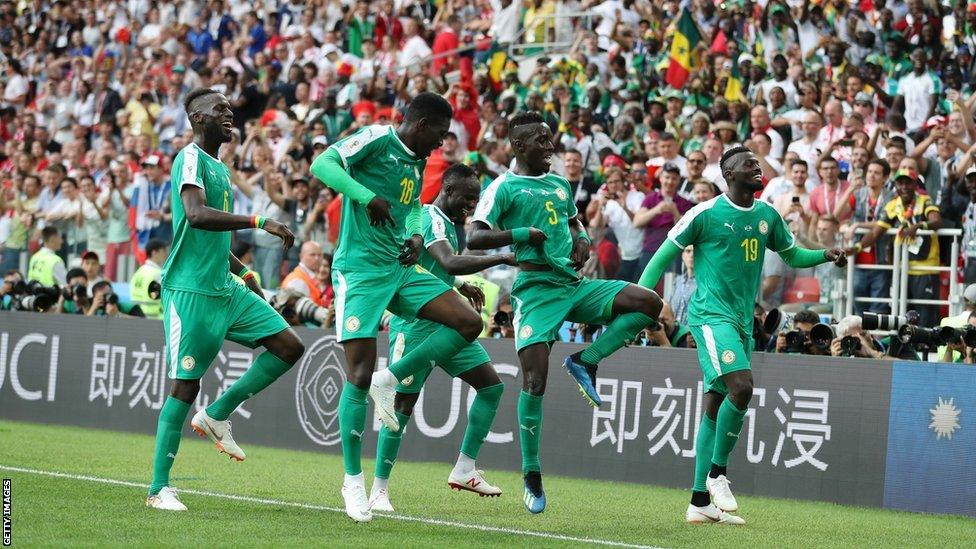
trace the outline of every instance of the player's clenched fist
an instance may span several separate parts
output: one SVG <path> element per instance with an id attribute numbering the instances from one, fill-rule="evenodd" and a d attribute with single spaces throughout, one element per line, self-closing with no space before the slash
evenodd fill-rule
<path id="1" fill-rule="evenodd" d="M 842 249 L 837 248 L 833 248 L 825 251 L 825 256 L 827 260 L 833 262 L 836 266 L 841 268 L 846 267 L 847 261 L 846 252 Z"/>
<path id="2" fill-rule="evenodd" d="M 375 196 L 366 206 L 367 213 L 369 217 L 371 226 L 382 226 L 388 223 L 394 227 L 396 224 L 390 213 L 391 206 L 389 202 L 379 196 Z"/>
<path id="3" fill-rule="evenodd" d="M 416 263 L 423 248 L 423 239 L 418 235 L 413 235 L 411 238 L 407 239 L 401 247 L 398 259 L 399 263 L 404 266 L 408 266 Z"/>
<path id="4" fill-rule="evenodd" d="M 274 220 L 269 219 L 265 219 L 263 230 L 268 233 L 278 237 L 282 240 L 282 245 L 285 250 L 291 248 L 294 242 L 294 234 L 284 225 Z"/>

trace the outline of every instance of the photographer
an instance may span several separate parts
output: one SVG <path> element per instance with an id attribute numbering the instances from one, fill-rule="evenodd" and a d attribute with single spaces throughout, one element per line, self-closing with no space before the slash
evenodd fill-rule
<path id="1" fill-rule="evenodd" d="M 946 346 L 940 358 L 941 362 L 949 362 L 971 364 L 976 363 L 976 329 L 976 313 L 970 313 L 967 323 L 964 327 L 956 328 L 956 332 L 954 335 L 955 341 L 946 341 Z M 944 326 L 941 333 L 946 333 L 947 328 Z"/>
<path id="2" fill-rule="evenodd" d="M 82 268 L 73 268 L 67 271 L 66 278 L 66 285 L 62 287 L 62 291 L 58 303 L 57 311 L 66 314 L 82 314 L 88 316 L 93 316 L 98 308 L 89 297 L 87 289 L 88 279 L 86 274 Z"/>
<path id="3" fill-rule="evenodd" d="M 497 304 L 497 308 L 490 320 L 488 328 L 488 337 L 510 339 L 515 337 L 515 330 L 512 323 L 512 309 L 510 297 L 507 294 L 499 297 Z"/>
<path id="4" fill-rule="evenodd" d="M 690 334 L 690 329 L 686 326 L 681 325 L 676 322 L 673 310 L 666 302 L 663 306 L 657 322 L 652 323 L 644 332 L 647 336 L 646 346 L 685 348 L 689 347 L 688 342 Z"/>
<path id="5" fill-rule="evenodd" d="M 819 324 L 820 319 L 818 314 L 810 310 L 804 310 L 799 312 L 793 317 L 792 328 L 782 331 L 777 335 L 775 349 L 776 353 L 822 354 L 824 353 L 814 352 L 813 346 L 810 338 L 810 334 L 815 325 Z"/>
<path id="6" fill-rule="evenodd" d="M 884 347 L 868 333 L 862 329 L 862 318 L 858 316 L 848 316 L 839 321 L 835 328 L 836 337 L 831 341 L 830 347 L 831 355 L 835 357 L 853 357 L 881 359 L 884 355 Z"/>

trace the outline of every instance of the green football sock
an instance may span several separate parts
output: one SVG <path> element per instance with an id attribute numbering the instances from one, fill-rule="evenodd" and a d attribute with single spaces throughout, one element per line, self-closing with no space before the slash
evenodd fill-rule
<path id="1" fill-rule="evenodd" d="M 154 495 L 169 484 L 169 474 L 179 448 L 182 429 L 191 405 L 168 395 L 160 412 L 157 427 L 153 465 L 153 479 L 149 491 L 149 495 Z"/>
<path id="2" fill-rule="evenodd" d="M 628 341 L 632 341 L 640 331 L 654 320 L 641 312 L 633 312 L 619 315 L 608 325 L 606 330 L 595 339 L 591 345 L 581 352 L 580 358 L 588 364 L 597 365 L 603 359 L 609 356 L 624 346 Z"/>
<path id="3" fill-rule="evenodd" d="M 695 452 L 695 471 L 694 484 L 692 490 L 698 492 L 707 492 L 706 479 L 710 470 L 716 435 L 716 421 L 704 415 L 699 426 L 699 431 L 696 439 Z"/>
<path id="4" fill-rule="evenodd" d="M 478 390 L 468 414 L 468 423 L 465 430 L 460 452 L 473 459 L 477 459 L 481 447 L 491 428 L 504 388 L 503 382 Z"/>
<path id="5" fill-rule="evenodd" d="M 388 479 L 394 464 L 397 458 L 402 435 L 410 419 L 409 415 L 396 412 L 396 415 L 399 422 L 400 430 L 394 433 L 388 429 L 385 425 L 381 427 L 378 438 L 374 477 Z"/>
<path id="6" fill-rule="evenodd" d="M 740 410 L 726 397 L 720 405 L 716 421 L 716 432 L 712 462 L 719 466 L 727 466 L 728 458 L 738 439 L 744 420 L 746 410 Z"/>
<path id="7" fill-rule="evenodd" d="M 463 336 L 456 331 L 445 326 L 441 326 L 427 337 L 423 342 L 407 353 L 398 361 L 389 366 L 389 371 L 400 381 L 429 367 L 431 363 L 439 359 L 453 356 L 469 343 Z"/>
<path id="8" fill-rule="evenodd" d="M 339 416 L 340 439 L 342 447 L 345 473 L 349 475 L 358 475 L 362 472 L 361 459 L 362 438 L 366 425 L 368 389 L 361 389 L 346 381 L 340 399 L 338 412 Z"/>
<path id="9" fill-rule="evenodd" d="M 539 456 L 539 444 L 541 435 L 543 395 L 532 395 L 524 391 L 520 393 L 517 410 L 517 414 L 519 425 L 520 443 L 522 458 L 522 470 L 524 474 L 533 471 L 541 472 L 541 468 Z"/>
<path id="10" fill-rule="evenodd" d="M 207 415 L 215 420 L 224 421 L 241 403 L 263 390 L 291 368 L 291 364 L 287 363 L 268 351 L 260 354 L 248 370 L 213 402 L 206 410 Z"/>

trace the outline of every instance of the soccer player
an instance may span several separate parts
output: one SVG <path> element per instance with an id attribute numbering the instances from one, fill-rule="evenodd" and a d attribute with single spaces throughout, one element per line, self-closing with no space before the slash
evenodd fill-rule
<path id="1" fill-rule="evenodd" d="M 539 449 L 542 426 L 542 403 L 547 381 L 550 347 L 564 321 L 610 325 L 592 346 L 614 344 L 620 346 L 656 318 L 663 303 L 653 291 L 619 280 L 581 280 L 577 271 L 588 257 L 590 242 L 585 229 L 578 219 L 573 193 L 567 180 L 549 172 L 554 148 L 552 132 L 538 112 L 516 114 L 510 121 L 510 141 L 517 161 L 514 169 L 494 180 L 485 191 L 476 210 L 467 246 L 473 249 L 491 249 L 511 245 L 521 269 L 511 291 L 516 346 L 523 374 L 523 385 L 517 408 L 524 480 L 524 504 L 531 513 L 541 513 L 546 508 L 546 496 L 542 485 Z M 565 366 L 592 405 L 599 405 L 600 400 L 589 372 L 568 359 Z"/>
<path id="2" fill-rule="evenodd" d="M 652 258 L 639 282 L 643 287 L 654 287 L 667 267 L 688 246 L 694 246 L 694 266 L 698 286 L 689 305 L 689 324 L 696 343 L 704 380 L 704 414 L 697 433 L 695 473 L 691 502 L 685 515 L 689 523 L 718 523 L 745 524 L 744 518 L 730 514 L 739 508 L 726 478 L 728 457 L 738 439 L 752 394 L 753 380 L 749 362 L 753 344 L 752 335 L 754 300 L 759 288 L 766 248 L 775 252 L 793 268 L 806 268 L 830 261 L 841 267 L 846 265 L 846 256 L 841 249 L 813 250 L 798 247 L 785 221 L 769 203 L 753 199 L 755 193 L 762 189 L 762 174 L 758 158 L 748 149 L 737 145 L 722 155 L 720 166 L 729 188 L 725 193 L 692 208 L 668 234 L 667 240 Z"/>
<path id="3" fill-rule="evenodd" d="M 481 256 L 459 255 L 458 237 L 455 224 L 464 221 L 477 205 L 481 188 L 477 174 L 467 165 L 455 164 L 443 173 L 441 190 L 433 203 L 422 207 L 422 232 L 425 250 L 421 253 L 418 263 L 447 284 L 453 286 L 479 310 L 483 305 L 485 297 L 479 288 L 455 278 L 456 275 L 471 274 L 501 264 L 516 265 L 513 253 Z M 436 364 L 453 377 L 459 377 L 475 389 L 476 395 L 468 412 L 468 422 L 457 461 L 448 478 L 448 485 L 454 489 L 471 491 L 484 496 L 500 496 L 502 491 L 485 480 L 482 471 L 476 470 L 475 463 L 480 449 L 491 427 L 504 387 L 490 361 L 488 354 L 479 342 L 472 342 L 452 357 L 439 360 Z M 385 427 L 381 428 L 378 441 L 374 480 L 370 496 L 371 510 L 394 512 L 389 497 L 388 481 L 399 450 L 402 435 L 432 367 L 428 365 L 424 370 L 403 380 L 396 389 L 395 408 L 401 431 L 394 432 Z M 408 321 L 395 316 L 390 325 L 390 360 L 394 362 L 438 328 L 437 324 L 420 319 Z"/>
<path id="4" fill-rule="evenodd" d="M 159 509 L 183 511 L 187 509 L 169 485 L 169 473 L 178 450 L 183 423 L 200 388 L 200 380 L 226 339 L 251 347 L 262 346 L 266 349 L 240 378 L 207 407 L 194 415 L 190 423 L 195 432 L 214 441 L 218 450 L 241 462 L 246 455 L 233 439 L 228 417 L 243 401 L 260 392 L 288 370 L 304 353 L 303 344 L 281 316 L 266 301 L 252 274 L 230 251 L 231 231 L 256 227 L 282 239 L 285 250 L 293 244 L 294 236 L 285 226 L 273 220 L 232 214 L 233 198 L 229 169 L 217 158 L 221 144 L 232 140 L 233 114 L 227 97 L 211 89 L 195 89 L 188 94 L 184 103 L 194 135 L 194 141 L 178 152 L 171 167 L 174 240 L 162 273 L 163 326 L 168 349 L 168 376 L 174 379 L 172 389 L 162 408 L 158 422 L 152 480 L 146 505 Z M 232 272 L 245 279 L 246 287 L 232 281 Z"/>
<path id="5" fill-rule="evenodd" d="M 370 125 L 331 146 L 314 160 L 310 172 L 323 182 L 343 195 L 343 213 L 332 273 L 336 296 L 336 326 L 338 340 L 343 343 L 347 361 L 347 381 L 341 394 L 338 414 L 345 473 L 342 492 L 348 517 L 362 523 L 372 519 L 361 466 L 362 435 L 366 428 L 367 394 L 374 400 L 378 417 L 393 433 L 400 430 L 394 407 L 396 383 L 429 367 L 430 363 L 452 357 L 475 340 L 483 328 L 481 316 L 453 289 L 416 262 L 423 247 L 420 194 L 426 159 L 447 134 L 453 112 L 449 103 L 439 95 L 425 92 L 417 95 L 408 106 L 400 127 Z M 373 375 L 376 359 L 376 335 L 384 308 L 407 320 L 421 318 L 439 324 L 429 336 L 387 369 Z"/>

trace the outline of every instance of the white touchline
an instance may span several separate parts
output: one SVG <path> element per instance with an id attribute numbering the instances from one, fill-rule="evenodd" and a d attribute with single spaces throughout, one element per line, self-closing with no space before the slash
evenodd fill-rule
<path id="1" fill-rule="evenodd" d="M 489 532 L 529 536 L 562 541 L 639 549 L 661 549 L 663 548 L 615 541 L 576 537 L 551 533 L 450 521 L 438 519 L 386 513 L 373 513 L 379 516 L 390 519 Z M 345 514 L 344 509 L 319 505 L 270 499 L 186 489 L 177 489 L 179 493 L 190 494 L 267 505 L 283 506 Z M 4 465 L 0 465 L 0 470 L 4 470 L 46 476 L 137 488 L 148 489 L 148 484 L 113 479 Z"/>

